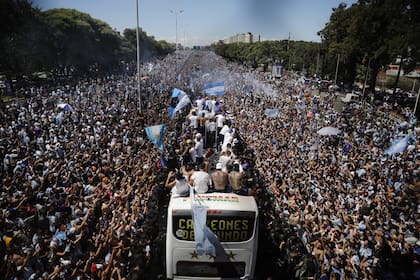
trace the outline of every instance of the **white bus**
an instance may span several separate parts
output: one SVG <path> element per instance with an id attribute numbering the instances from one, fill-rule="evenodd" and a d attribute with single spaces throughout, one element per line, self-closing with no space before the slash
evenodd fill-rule
<path id="1" fill-rule="evenodd" d="M 168 208 L 166 244 L 166 273 L 167 279 L 254 279 L 258 240 L 258 208 L 253 196 L 243 196 L 232 193 L 216 193 L 196 194 L 196 200 L 207 206 L 207 225 L 218 238 L 224 250 L 226 259 L 222 261 L 210 255 L 197 255 L 191 211 L 191 202 L 190 197 L 180 197 L 172 194 Z"/>

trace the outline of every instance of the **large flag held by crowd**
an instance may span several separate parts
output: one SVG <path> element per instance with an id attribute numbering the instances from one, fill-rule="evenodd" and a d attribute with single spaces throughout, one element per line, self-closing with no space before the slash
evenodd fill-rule
<path id="1" fill-rule="evenodd" d="M 65 111 L 73 111 L 73 109 L 71 105 L 67 103 L 61 103 L 57 104 L 57 107 Z"/>
<path id="2" fill-rule="evenodd" d="M 153 143 L 158 147 L 160 151 L 163 151 L 163 142 L 165 130 L 165 126 L 161 124 L 162 125 L 158 125 L 150 126 L 145 128 L 145 131 L 150 141 Z"/>
<path id="3" fill-rule="evenodd" d="M 404 137 L 404 138 L 396 140 L 393 143 L 388 149 L 386 149 L 384 153 L 388 155 L 392 155 L 397 153 L 401 153 L 405 151 L 406 150 L 408 146 L 408 142 L 410 138 L 410 136 L 408 135 Z"/>
<path id="4" fill-rule="evenodd" d="M 191 101 L 188 95 L 183 91 L 179 89 L 175 88 L 174 87 L 172 95 L 172 99 L 173 99 L 177 100 L 177 104 L 171 104 L 171 106 L 169 109 L 169 116 L 173 119 L 178 111 L 179 111 L 189 104 Z"/>
<path id="5" fill-rule="evenodd" d="M 210 96 L 219 96 L 224 95 L 225 91 L 224 86 L 224 82 L 222 81 L 223 82 L 209 83 L 208 83 L 204 85 L 205 93 Z"/>
<path id="6" fill-rule="evenodd" d="M 279 114 L 279 109 L 275 108 L 276 109 L 265 109 L 265 115 L 270 118 L 277 118 Z"/>

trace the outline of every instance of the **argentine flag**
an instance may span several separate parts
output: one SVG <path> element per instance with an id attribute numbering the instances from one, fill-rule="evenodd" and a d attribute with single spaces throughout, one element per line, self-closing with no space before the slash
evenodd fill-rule
<path id="1" fill-rule="evenodd" d="M 219 96 L 224 95 L 224 82 L 222 81 L 223 82 L 209 83 L 205 84 L 204 87 L 206 94 L 212 96 Z"/>
<path id="2" fill-rule="evenodd" d="M 161 125 L 150 126 L 145 128 L 145 131 L 147 135 L 151 142 L 155 144 L 160 150 L 161 151 L 163 151 L 163 141 L 165 130 L 165 126 L 161 124 Z"/>
<path id="3" fill-rule="evenodd" d="M 408 134 L 407 136 L 401 139 L 397 140 L 396 139 L 393 143 L 384 153 L 388 155 L 392 155 L 397 153 L 401 153 L 405 151 L 406 150 L 408 146 L 408 142 L 410 138 L 410 137 Z"/>
<path id="4" fill-rule="evenodd" d="M 191 206 L 193 225 L 194 231 L 194 235 L 196 246 L 196 250 L 199 255 L 208 254 L 215 257 L 217 253 L 216 252 L 216 245 L 217 247 L 221 246 L 220 243 L 214 233 L 210 230 L 206 224 L 207 216 L 207 207 L 195 199 L 194 194 L 193 188 L 190 188 L 190 192 Z"/>
<path id="5" fill-rule="evenodd" d="M 190 188 L 191 211 L 193 222 L 194 235 L 196 246 L 196 250 L 199 255 L 207 254 L 213 256 L 216 262 L 229 262 L 230 260 L 224 248 L 215 234 L 206 224 L 207 218 L 207 207 L 199 201 L 195 199 L 194 194 L 193 188 Z"/>
<path id="6" fill-rule="evenodd" d="M 193 188 L 190 188 L 191 207 L 192 213 L 193 225 L 194 231 L 194 235 L 196 246 L 196 250 L 199 255 L 208 254 L 213 255 L 211 256 L 216 256 L 216 250 L 214 246 L 210 241 L 208 236 L 211 231 L 206 225 L 207 215 L 207 208 L 203 205 L 194 199 L 194 192 Z"/>
<path id="7" fill-rule="evenodd" d="M 174 107 L 170 107 L 169 110 L 169 114 L 172 120 L 175 117 L 176 113 L 189 104 L 191 101 L 187 94 L 183 91 L 176 88 L 173 89 L 172 98 L 177 98 L 178 100 L 178 102 L 176 106 Z"/>

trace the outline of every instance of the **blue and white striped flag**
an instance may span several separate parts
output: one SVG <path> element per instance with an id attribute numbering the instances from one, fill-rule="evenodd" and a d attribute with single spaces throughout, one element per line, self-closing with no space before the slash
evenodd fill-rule
<path id="1" fill-rule="evenodd" d="M 179 101 L 181 99 L 179 98 L 183 98 L 181 97 L 186 94 L 185 92 L 177 88 L 174 88 L 172 94 L 171 98 L 172 97 L 173 98 L 177 97 Z"/>
<path id="2" fill-rule="evenodd" d="M 223 82 L 209 83 L 205 84 L 204 87 L 205 91 L 207 95 L 214 96 L 214 95 L 219 96 L 224 95 L 225 91 L 224 86 L 224 82 L 222 81 Z"/>
<path id="3" fill-rule="evenodd" d="M 165 130 L 165 126 L 161 124 L 161 125 L 150 126 L 145 128 L 145 131 L 148 137 L 160 150 L 161 151 L 163 151 L 163 141 Z"/>
<path id="4" fill-rule="evenodd" d="M 387 149 L 386 149 L 384 153 L 388 155 L 392 155 L 397 153 L 401 153 L 405 151 L 406 150 L 408 146 L 408 142 L 410 138 L 410 137 L 408 134 L 407 136 L 401 139 L 397 140 L 395 140 L 391 146 Z"/>
<path id="5" fill-rule="evenodd" d="M 174 107 L 170 107 L 169 110 L 169 115 L 171 119 L 173 119 L 178 111 L 179 111 L 190 103 L 191 103 L 191 101 L 187 94 L 183 91 L 176 88 L 173 89 L 172 98 L 177 98 L 178 100 L 178 102 L 176 106 Z"/>
<path id="6" fill-rule="evenodd" d="M 196 244 L 196 250 L 199 255 L 205 254 L 209 254 L 212 256 L 216 256 L 216 249 L 210 240 L 214 234 L 208 227 L 206 224 L 207 216 L 207 210 L 206 206 L 195 200 L 194 196 L 194 192 L 193 188 L 190 188 L 190 193 L 192 216 L 195 242 Z"/>

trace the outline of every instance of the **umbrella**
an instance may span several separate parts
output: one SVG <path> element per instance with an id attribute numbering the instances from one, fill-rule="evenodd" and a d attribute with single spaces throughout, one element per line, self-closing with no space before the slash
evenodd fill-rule
<path id="1" fill-rule="evenodd" d="M 334 127 L 324 127 L 320 129 L 317 133 L 320 135 L 328 135 L 326 136 L 333 135 L 337 135 L 342 132 L 338 129 Z"/>

